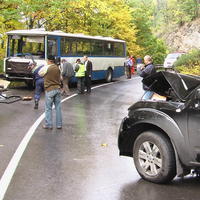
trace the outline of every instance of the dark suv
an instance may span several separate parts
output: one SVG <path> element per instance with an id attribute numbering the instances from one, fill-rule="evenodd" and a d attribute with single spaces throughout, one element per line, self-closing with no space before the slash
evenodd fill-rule
<path id="1" fill-rule="evenodd" d="M 155 92 L 151 99 L 138 101 L 129 108 L 128 116 L 123 119 L 120 127 L 118 141 L 118 146 L 120 151 L 120 155 L 129 156 L 133 157 L 135 165 L 139 174 L 146 180 L 156 183 L 165 183 L 171 181 L 176 176 L 184 176 L 190 173 L 192 169 L 199 171 L 200 169 L 200 78 L 195 76 L 184 75 L 173 72 L 159 72 L 144 79 L 143 83 L 151 88 L 151 90 Z"/>

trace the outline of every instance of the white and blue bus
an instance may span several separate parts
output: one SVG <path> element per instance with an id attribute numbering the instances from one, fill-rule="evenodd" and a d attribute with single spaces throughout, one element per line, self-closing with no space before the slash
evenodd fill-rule
<path id="1" fill-rule="evenodd" d="M 82 58 L 82 56 L 87 55 L 93 64 L 93 71 L 92 80 L 97 80 L 104 79 L 108 82 L 112 81 L 112 78 L 116 78 L 124 75 L 124 62 L 126 58 L 126 45 L 125 41 L 111 38 L 110 37 L 94 36 L 88 36 L 81 34 L 74 34 L 66 33 L 59 31 L 50 32 L 42 30 L 32 29 L 34 30 L 18 30 L 7 32 L 8 37 L 7 50 L 7 55 L 4 61 L 4 71 L 7 78 L 11 80 L 24 80 L 28 83 L 32 80 L 32 76 L 30 72 L 27 67 L 29 62 L 33 59 L 38 65 L 42 64 L 46 64 L 46 59 L 48 55 L 52 55 L 56 57 L 60 57 L 62 61 L 62 59 L 67 59 L 70 63 L 74 64 L 77 58 Z"/>

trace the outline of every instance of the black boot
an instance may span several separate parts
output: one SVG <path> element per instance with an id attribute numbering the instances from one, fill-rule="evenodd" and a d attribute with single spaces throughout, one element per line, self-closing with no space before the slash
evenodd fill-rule
<path id="1" fill-rule="evenodd" d="M 35 104 L 34 109 L 38 109 L 38 102 L 39 104 L 38 100 L 35 100 Z"/>

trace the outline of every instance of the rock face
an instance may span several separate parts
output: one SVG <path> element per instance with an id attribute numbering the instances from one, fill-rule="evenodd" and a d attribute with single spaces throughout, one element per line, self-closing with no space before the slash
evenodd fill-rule
<path id="1" fill-rule="evenodd" d="M 182 52 L 187 52 L 192 49 L 197 48 L 199 48 L 200 50 L 200 19 L 198 19 L 194 21 L 186 24 L 181 27 L 180 28 L 173 31 L 174 32 L 167 33 L 163 35 L 163 38 L 171 51 Z"/>

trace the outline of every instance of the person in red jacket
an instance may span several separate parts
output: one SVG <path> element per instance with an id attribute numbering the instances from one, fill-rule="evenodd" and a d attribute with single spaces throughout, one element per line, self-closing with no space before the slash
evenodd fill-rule
<path id="1" fill-rule="evenodd" d="M 135 62 L 136 64 L 134 57 L 132 56 L 130 56 L 130 58 L 132 61 L 131 74 L 135 74 Z"/>

